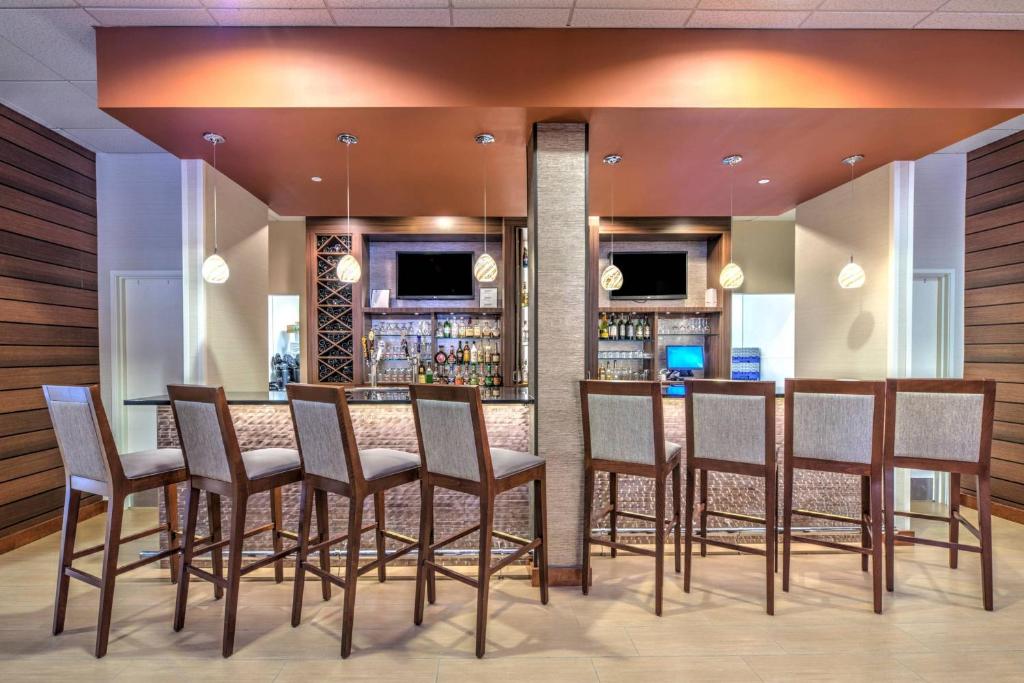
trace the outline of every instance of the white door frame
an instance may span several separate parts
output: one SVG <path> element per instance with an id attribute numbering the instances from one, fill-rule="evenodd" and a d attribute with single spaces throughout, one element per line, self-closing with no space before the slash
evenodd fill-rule
<path id="1" fill-rule="evenodd" d="M 149 270 L 145 271 L 123 270 L 110 271 L 110 315 L 111 409 L 109 416 L 115 441 L 120 448 L 123 437 L 123 426 L 127 420 L 126 407 L 123 402 L 129 397 L 125 396 L 126 377 L 125 379 L 126 365 L 124 357 L 125 345 L 124 285 L 127 280 L 142 279 L 182 279 L 182 271 Z"/>

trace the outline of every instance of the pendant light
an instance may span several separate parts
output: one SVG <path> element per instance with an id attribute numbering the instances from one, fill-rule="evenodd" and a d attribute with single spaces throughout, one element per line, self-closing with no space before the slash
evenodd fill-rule
<path id="1" fill-rule="evenodd" d="M 854 261 L 853 255 L 850 255 L 850 261 L 841 270 L 838 275 L 838 282 L 841 288 L 846 289 L 855 289 L 863 287 L 866 281 L 866 275 L 864 269 Z M 855 154 L 843 159 L 842 162 L 850 167 L 851 203 L 851 216 L 856 207 L 855 201 L 854 168 L 856 164 L 864 158 L 863 155 Z"/>
<path id="2" fill-rule="evenodd" d="M 349 238 L 349 248 L 350 252 L 352 243 L 351 228 L 350 187 L 350 154 L 351 146 L 358 143 L 358 138 L 354 135 L 347 133 L 341 133 L 336 140 L 346 145 L 346 233 Z M 338 279 L 345 283 L 354 283 L 359 281 L 361 277 L 361 266 L 359 262 L 352 254 L 347 252 L 338 262 L 336 272 Z"/>
<path id="3" fill-rule="evenodd" d="M 729 290 L 737 289 L 743 284 L 744 278 L 744 274 L 740 266 L 731 260 L 731 252 L 730 255 L 730 262 L 725 265 L 720 274 L 719 280 L 720 284 L 724 289 Z M 734 211 L 734 167 L 743 161 L 742 155 L 734 154 L 723 158 L 722 163 L 729 167 L 729 171 L 730 183 L 729 187 L 730 199 L 730 233 Z M 730 240 L 730 252 L 731 250 L 731 238 Z"/>
<path id="4" fill-rule="evenodd" d="M 484 183 L 483 206 L 484 210 L 483 217 L 484 239 L 483 252 L 476 262 L 473 269 L 474 276 L 479 282 L 486 283 L 492 282 L 496 279 L 498 272 L 498 267 L 494 259 L 487 251 L 487 232 L 488 228 L 487 219 L 487 182 L 488 178 L 487 171 L 487 159 L 485 150 L 484 155 L 484 173 L 483 177 Z M 485 146 L 495 142 L 495 137 L 489 133 L 482 133 L 475 136 L 475 143 Z"/>
<path id="5" fill-rule="evenodd" d="M 217 188 L 218 180 L 216 154 L 217 145 L 225 143 L 225 138 L 217 133 L 207 132 L 203 134 L 203 139 L 211 143 L 213 149 L 212 158 L 214 171 L 213 182 L 213 210 L 214 214 L 213 247 L 213 253 L 205 259 L 202 265 L 201 272 L 204 281 L 211 284 L 221 284 L 227 281 L 230 274 L 230 270 L 226 262 L 218 253 L 218 219 Z"/>
<path id="6" fill-rule="evenodd" d="M 610 214 L 611 242 L 609 254 L 609 264 L 602 272 L 600 278 L 600 286 L 607 291 L 614 291 L 620 289 L 623 284 L 623 275 L 620 269 L 614 265 L 614 190 L 615 186 L 614 177 L 614 169 L 610 176 L 610 201 L 611 207 Z M 622 156 L 617 154 L 611 154 L 604 157 L 603 162 L 613 168 L 622 161 Z"/>

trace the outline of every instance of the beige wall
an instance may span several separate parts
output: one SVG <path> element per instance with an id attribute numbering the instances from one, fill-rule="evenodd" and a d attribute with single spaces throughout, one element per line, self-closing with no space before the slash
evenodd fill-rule
<path id="1" fill-rule="evenodd" d="M 801 377 L 877 379 L 886 377 L 888 368 L 890 311 L 890 237 L 894 218 L 892 205 L 893 165 L 889 164 L 859 178 L 853 184 L 853 194 L 849 183 L 796 206 L 794 279 L 796 315 L 796 375 Z M 846 290 L 839 287 L 836 276 L 852 254 L 866 272 L 866 285 L 860 289 Z"/>
<path id="2" fill-rule="evenodd" d="M 294 220 L 272 220 L 269 224 L 269 294 L 297 294 L 300 298 L 300 327 L 301 351 L 300 381 L 307 381 L 308 364 L 305 355 L 307 332 L 307 320 L 305 286 L 305 230 L 305 218 Z"/>
<path id="3" fill-rule="evenodd" d="M 794 293 L 795 225 L 794 220 L 735 219 L 732 224 L 732 260 L 741 266 L 744 273 L 744 283 L 736 292 L 742 294 L 790 294 Z"/>

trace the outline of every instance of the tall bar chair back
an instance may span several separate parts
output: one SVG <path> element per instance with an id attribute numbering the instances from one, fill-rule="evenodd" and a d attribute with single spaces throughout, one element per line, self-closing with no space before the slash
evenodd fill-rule
<path id="1" fill-rule="evenodd" d="M 695 537 L 700 544 L 701 556 L 706 556 L 707 544 L 741 552 L 762 555 L 766 558 L 766 608 L 768 614 L 774 614 L 774 576 L 776 560 L 776 539 L 777 479 L 775 429 L 775 383 L 720 380 L 685 380 L 687 445 L 686 516 L 684 523 L 684 591 L 689 593 L 692 561 L 692 543 Z M 759 477 L 765 480 L 765 517 L 741 513 L 713 510 L 708 507 L 709 475 L 713 471 Z M 765 550 L 709 537 L 707 533 L 707 517 L 717 517 L 765 526 Z M 696 472 L 700 472 L 699 533 L 694 535 L 692 527 Z"/>
<path id="2" fill-rule="evenodd" d="M 532 552 L 539 575 L 541 603 L 548 604 L 548 592 L 545 477 L 545 460 L 529 453 L 490 447 L 488 439 L 479 388 L 464 386 L 412 385 L 410 389 L 421 459 L 421 502 L 420 549 L 417 562 L 417 581 L 414 623 L 421 625 L 424 611 L 424 593 L 430 576 L 436 572 L 474 587 L 477 591 L 476 656 L 481 658 L 485 654 L 489 579 L 498 571 Z M 442 540 L 434 542 L 434 491 L 438 486 L 480 497 L 480 523 Z M 533 539 L 527 539 L 494 529 L 495 496 L 527 483 L 533 485 Z M 476 580 L 435 562 L 435 551 L 478 530 L 480 539 L 478 571 Z M 491 566 L 491 545 L 494 537 L 520 546 L 516 551 Z"/>
<path id="3" fill-rule="evenodd" d="M 297 550 L 298 546 L 284 547 L 284 539 L 298 539 L 297 535 L 283 530 L 281 487 L 302 481 L 302 470 L 298 453 L 295 449 L 270 448 L 241 451 L 223 388 L 188 385 L 168 385 L 168 392 L 180 443 L 189 468 L 189 484 L 186 507 L 186 535 L 183 548 L 173 629 L 179 632 L 184 626 L 190 577 L 196 577 L 212 583 L 217 599 L 227 592 L 222 639 L 222 657 L 228 657 L 233 653 L 240 577 L 273 563 L 276 583 L 283 582 L 284 557 Z M 249 497 L 267 491 L 270 497 L 271 523 L 247 530 L 245 526 Z M 274 553 L 242 567 L 243 542 L 246 538 L 264 532 L 271 533 Z M 210 528 L 209 536 L 196 540 L 199 498 L 205 490 Z M 222 496 L 230 497 L 232 505 L 229 538 L 222 539 L 220 501 Z M 211 552 L 213 573 L 207 572 L 194 564 L 194 557 Z M 222 550 L 228 546 L 227 576 L 223 572 Z"/>
<path id="4" fill-rule="evenodd" d="M 171 560 L 171 582 L 176 581 L 180 534 L 177 519 L 177 483 L 186 481 L 187 473 L 181 451 L 177 449 L 157 449 L 123 454 L 118 452 L 102 404 L 98 386 L 64 386 L 44 385 L 43 390 L 65 472 L 65 499 L 53 625 L 53 635 L 60 634 L 64 628 L 70 578 L 75 578 L 100 589 L 101 594 L 95 648 L 95 657 L 103 657 L 107 651 L 115 581 L 117 575 L 167 558 Z M 168 521 L 153 528 L 121 538 L 124 505 L 127 495 L 156 488 L 163 488 Z M 74 549 L 79 514 L 83 493 L 108 497 L 105 543 L 78 551 Z M 118 567 L 118 551 L 122 543 L 165 531 L 168 535 L 167 548 L 147 558 Z M 101 551 L 103 555 L 101 577 L 91 575 L 73 566 L 73 560 Z"/>
<path id="5" fill-rule="evenodd" d="M 592 545 L 608 547 L 614 559 L 618 550 L 655 557 L 655 613 L 661 616 L 663 601 L 664 548 L 666 537 L 673 533 L 675 544 L 675 571 L 681 571 L 681 446 L 665 440 L 661 386 L 659 382 L 629 382 L 585 380 L 580 382 L 585 457 L 583 565 L 582 589 L 585 595 L 589 593 Z M 621 474 L 655 479 L 655 515 L 618 509 L 617 483 Z M 638 520 L 655 526 L 655 550 L 617 542 L 619 517 Z M 595 483 L 596 472 L 607 472 L 609 482 L 609 505 L 601 510 L 598 519 L 609 517 L 610 531 L 608 540 L 593 536 Z M 666 520 L 665 484 L 670 475 L 672 486 L 672 513 Z"/>
<path id="6" fill-rule="evenodd" d="M 885 449 L 884 457 L 887 591 L 894 591 L 895 515 L 943 522 L 948 525 L 948 540 L 944 542 L 917 536 L 902 536 L 905 541 L 949 548 L 949 568 L 957 568 L 959 551 L 977 552 L 981 558 L 983 605 L 985 610 L 993 611 L 993 550 L 991 528 L 991 454 L 996 386 L 995 380 L 931 379 L 888 379 L 886 383 Z M 894 475 L 896 467 L 946 472 L 950 474 L 950 504 L 947 516 L 895 510 Z M 977 477 L 977 528 L 960 513 L 960 484 L 963 475 Z M 959 535 L 961 525 L 978 540 L 978 545 L 960 544 Z"/>
<path id="7" fill-rule="evenodd" d="M 300 624 L 305 574 L 309 572 L 320 578 L 324 601 L 330 598 L 332 583 L 344 589 L 341 656 L 348 657 L 351 652 L 356 589 L 359 576 L 376 569 L 380 583 L 386 581 L 386 565 L 419 547 L 419 540 L 387 529 L 385 525 L 385 495 L 388 490 L 418 480 L 421 462 L 417 454 L 384 448 L 360 450 L 357 445 L 347 401 L 343 387 L 322 385 L 288 384 L 287 391 L 296 437 L 305 472 L 300 501 L 299 541 L 293 599 L 292 626 Z M 348 532 L 333 539 L 329 536 L 328 492 L 349 497 Z M 347 540 L 344 578 L 330 574 L 329 547 Z M 375 530 L 377 559 L 366 565 L 359 567 L 361 535 Z M 362 520 L 364 501 L 371 496 L 375 504 L 374 524 L 363 527 Z M 313 546 L 309 541 L 314 503 L 317 515 L 317 535 Z M 387 554 L 386 543 L 390 539 L 403 544 L 397 549 Z M 319 567 L 308 561 L 309 553 L 319 551 Z"/>

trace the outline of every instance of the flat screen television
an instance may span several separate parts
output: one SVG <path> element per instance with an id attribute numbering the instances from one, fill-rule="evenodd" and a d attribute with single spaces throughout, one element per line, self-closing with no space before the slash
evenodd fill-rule
<path id="1" fill-rule="evenodd" d="M 472 268 L 473 252 L 396 252 L 396 298 L 417 299 L 472 299 L 474 295 Z"/>
<path id="2" fill-rule="evenodd" d="M 614 264 L 621 270 L 623 277 L 623 284 L 621 288 L 610 292 L 610 299 L 646 300 L 651 299 L 682 299 L 687 297 L 687 251 L 657 251 L 655 252 L 613 252 Z"/>

